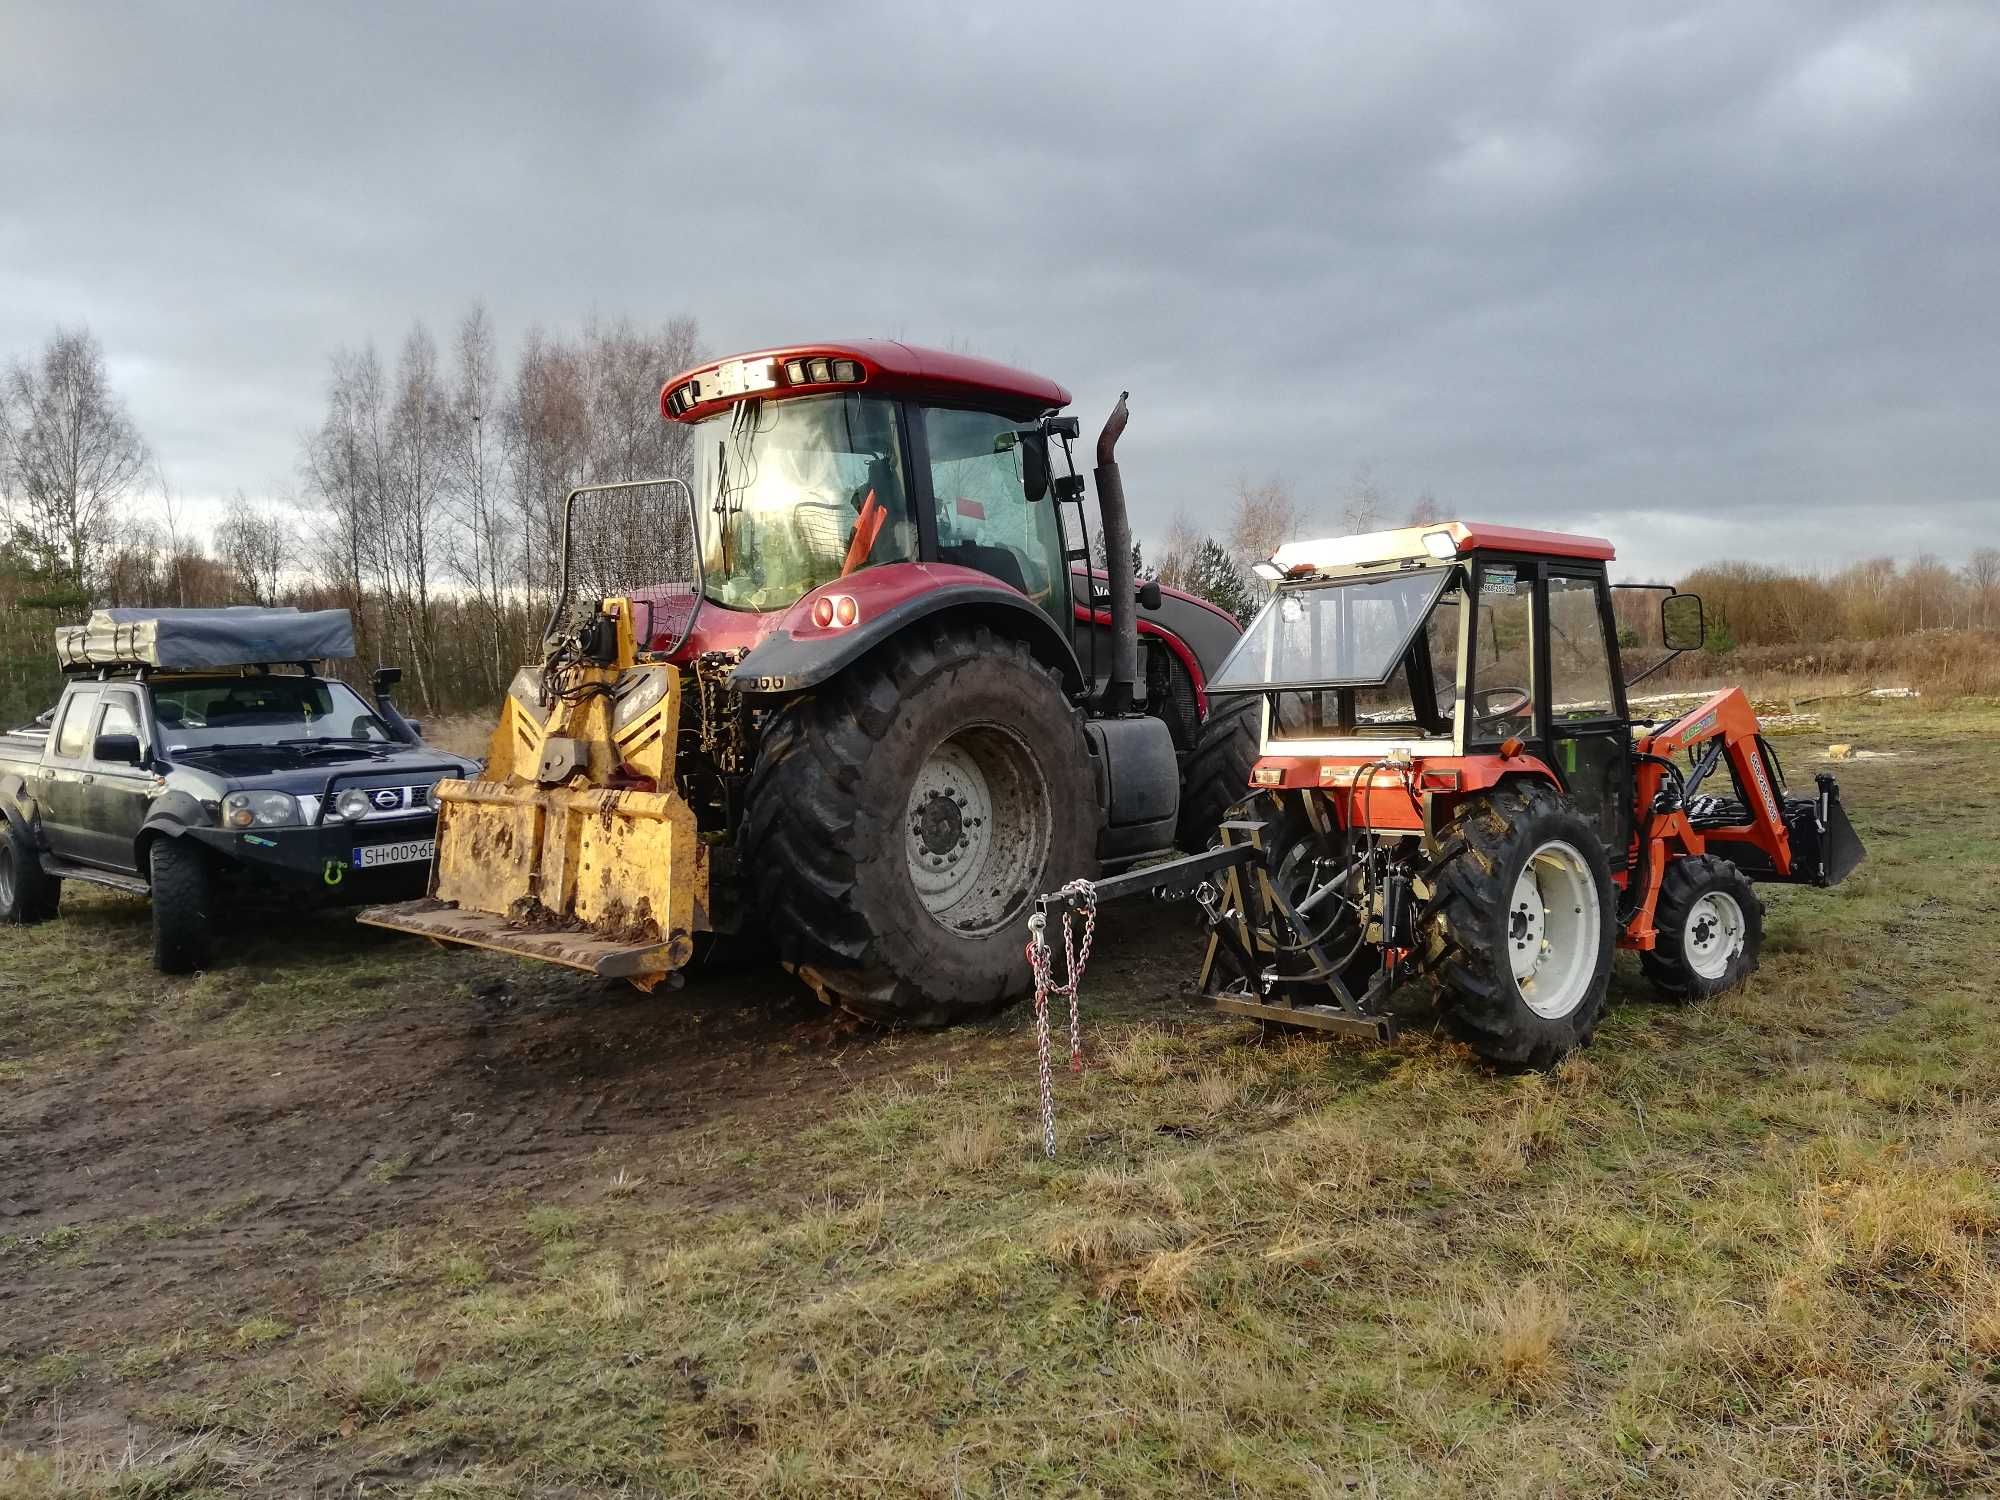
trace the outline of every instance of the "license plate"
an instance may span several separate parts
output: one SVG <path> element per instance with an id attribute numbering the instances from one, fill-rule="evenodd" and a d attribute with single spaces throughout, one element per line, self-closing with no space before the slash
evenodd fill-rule
<path id="1" fill-rule="evenodd" d="M 353 869 L 364 870 L 390 864 L 430 861 L 435 853 L 435 839 L 423 839 L 356 847 L 352 851 L 351 861 Z"/>

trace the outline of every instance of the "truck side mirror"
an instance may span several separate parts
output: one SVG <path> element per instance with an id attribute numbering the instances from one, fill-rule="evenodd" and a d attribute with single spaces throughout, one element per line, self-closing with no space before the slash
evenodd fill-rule
<path id="1" fill-rule="evenodd" d="M 1679 652 L 1699 649 L 1705 643 L 1705 625 L 1702 602 L 1698 595 L 1687 593 L 1672 593 L 1662 600 L 1661 615 L 1663 642 L 1668 650 Z"/>
<path id="2" fill-rule="evenodd" d="M 93 759 L 101 764 L 119 764 L 137 766 L 142 762 L 140 739 L 134 734 L 101 734 L 94 740 Z"/>

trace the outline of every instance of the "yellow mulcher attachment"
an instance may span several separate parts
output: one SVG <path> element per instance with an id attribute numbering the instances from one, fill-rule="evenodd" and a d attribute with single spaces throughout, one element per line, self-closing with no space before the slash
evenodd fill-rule
<path id="1" fill-rule="evenodd" d="M 561 645 L 543 669 L 523 668 L 510 687 L 482 781 L 445 780 L 437 785 L 437 849 L 429 898 L 363 910 L 358 920 L 372 925 L 557 963 L 651 989 L 690 961 L 694 933 L 708 928 L 708 865 L 692 811 L 672 788 L 682 683 L 674 666 L 636 661 L 631 604 L 619 598 L 605 600 L 590 627 Z"/>

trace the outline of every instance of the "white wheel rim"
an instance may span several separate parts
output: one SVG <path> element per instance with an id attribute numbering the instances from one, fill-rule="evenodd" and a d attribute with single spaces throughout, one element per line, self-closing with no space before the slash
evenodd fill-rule
<path id="1" fill-rule="evenodd" d="M 960 730 L 934 748 L 919 771 L 909 795 L 904 819 L 906 859 L 911 881 L 925 910 L 944 927 L 967 936 L 985 935 L 1010 924 L 1035 893 L 1031 888 L 1046 866 L 1052 834 L 1051 812 L 1038 765 L 1025 744 L 1010 730 L 982 724 Z"/>
<path id="2" fill-rule="evenodd" d="M 1708 980 L 1721 979 L 1744 947 L 1746 936 L 1743 912 L 1735 898 L 1723 892 L 1711 891 L 1700 897 L 1691 907 L 1682 932 L 1683 951 L 1689 968 L 1698 977 Z"/>
<path id="3" fill-rule="evenodd" d="M 1507 920 L 1507 947 L 1512 974 L 1524 1003 L 1538 1016 L 1560 1020 L 1575 1010 L 1585 998 L 1595 977 L 1602 920 L 1596 883 L 1584 855 L 1566 841 L 1551 840 L 1538 847 L 1523 866 L 1511 895 Z"/>

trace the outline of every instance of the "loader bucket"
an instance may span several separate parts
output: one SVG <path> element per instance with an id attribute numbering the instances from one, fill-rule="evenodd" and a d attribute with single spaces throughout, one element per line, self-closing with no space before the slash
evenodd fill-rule
<path id="1" fill-rule="evenodd" d="M 547 961 L 650 988 L 690 961 L 694 932 L 707 928 L 708 864 L 693 812 L 672 789 L 674 742 L 679 720 L 680 676 L 671 665 L 602 668 L 592 692 L 543 706 L 538 675 L 526 669 L 516 680 L 490 744 L 486 780 L 439 782 L 437 849 L 429 898 L 360 912 L 365 924 Z"/>

